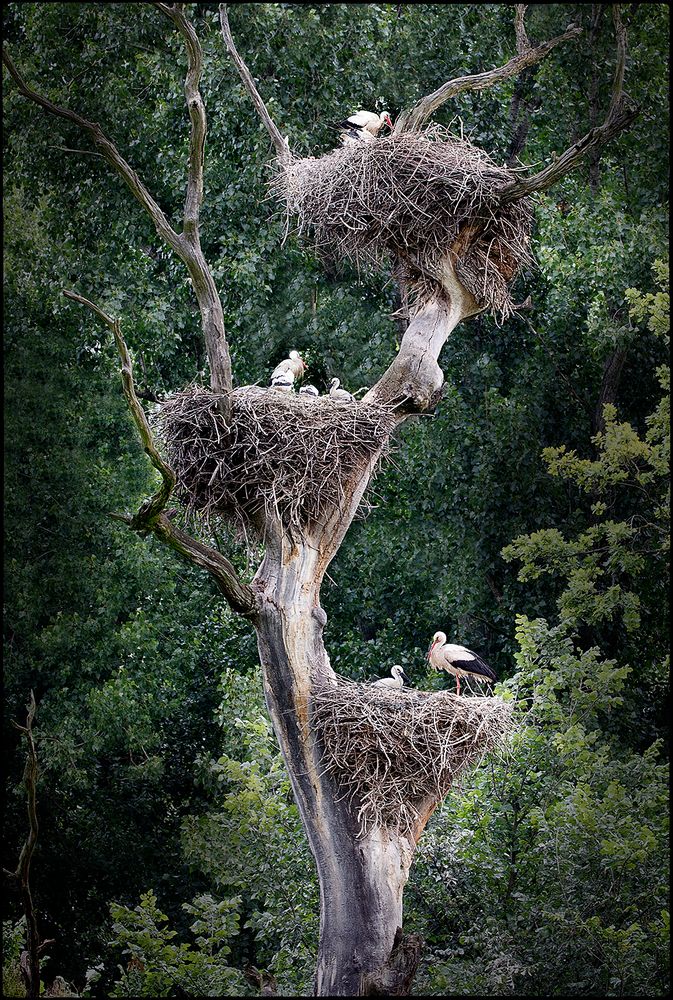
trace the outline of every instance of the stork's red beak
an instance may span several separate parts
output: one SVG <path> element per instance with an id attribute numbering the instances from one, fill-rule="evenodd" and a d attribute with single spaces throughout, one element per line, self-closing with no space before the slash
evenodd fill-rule
<path id="1" fill-rule="evenodd" d="M 393 123 L 391 118 L 389 114 L 384 115 L 384 121 L 392 130 L 393 126 Z"/>

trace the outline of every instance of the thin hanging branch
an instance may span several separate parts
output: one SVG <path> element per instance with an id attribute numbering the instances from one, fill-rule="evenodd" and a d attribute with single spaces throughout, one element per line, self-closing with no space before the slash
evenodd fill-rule
<path id="1" fill-rule="evenodd" d="M 88 307 L 112 330 L 122 364 L 121 374 L 124 394 L 140 437 L 145 452 L 162 477 L 162 485 L 156 493 L 142 504 L 136 515 L 114 515 L 118 519 L 124 521 L 133 530 L 143 534 L 150 533 L 200 567 L 208 571 L 234 611 L 250 619 L 254 619 L 256 612 L 256 599 L 252 588 L 241 582 L 232 564 L 218 551 L 202 543 L 175 526 L 164 510 L 177 480 L 173 471 L 163 460 L 157 448 L 146 416 L 135 391 L 132 360 L 122 334 L 119 320 L 109 316 L 98 306 L 83 296 L 69 290 L 64 290 L 63 294 L 70 299 Z"/>
<path id="2" fill-rule="evenodd" d="M 605 121 L 602 125 L 592 129 L 539 172 L 527 178 L 516 177 L 513 181 L 502 189 L 500 199 L 502 204 L 523 198 L 535 192 L 544 191 L 556 183 L 568 173 L 575 169 L 588 153 L 594 152 L 629 127 L 636 117 L 640 109 L 635 103 L 623 90 L 626 56 L 626 31 L 621 19 L 618 6 L 614 4 L 612 9 L 617 45 L 617 61 L 610 105 Z"/>
<path id="3" fill-rule="evenodd" d="M 193 114 L 190 144 L 190 166 L 185 214 L 186 230 L 181 234 L 177 233 L 166 216 L 137 174 L 102 130 L 101 126 L 66 108 L 55 104 L 28 86 L 6 49 L 3 48 L 3 61 L 21 94 L 41 107 L 50 114 L 71 122 L 88 134 L 101 154 L 126 183 L 134 196 L 150 216 L 157 232 L 174 251 L 187 267 L 200 309 L 206 349 L 211 373 L 211 388 L 223 394 L 222 406 L 226 411 L 228 395 L 232 387 L 231 361 L 225 333 L 222 306 L 209 268 L 203 256 L 198 240 L 198 211 L 202 194 L 202 169 L 203 143 L 205 135 L 205 117 L 195 97 L 195 108 L 189 112 Z M 191 26 L 185 24 L 192 48 L 188 44 L 188 93 L 192 93 L 198 82 L 198 55 L 200 51 L 197 38 L 194 50 Z M 184 20 L 184 16 L 169 7 L 170 17 Z"/>
<path id="4" fill-rule="evenodd" d="M 257 89 L 251 74 L 246 64 L 239 54 L 235 46 L 231 32 L 228 18 L 227 5 L 223 3 L 219 7 L 220 22 L 222 35 L 227 49 L 262 121 L 274 145 L 278 159 L 282 162 L 289 160 L 291 156 L 288 142 L 284 139 L 271 117 Z"/>
<path id="5" fill-rule="evenodd" d="M 40 940 L 30 885 L 30 867 L 38 836 L 39 828 L 36 805 L 38 769 L 37 756 L 32 727 L 36 712 L 36 704 L 33 692 L 31 691 L 27 711 L 26 725 L 22 726 L 15 722 L 13 724 L 26 738 L 28 751 L 23 778 L 27 796 L 27 806 L 29 833 L 21 849 L 15 872 L 4 872 L 15 879 L 20 888 L 26 925 L 26 947 L 20 957 L 20 968 L 26 991 L 26 996 L 30 998 L 39 997 L 40 989 L 40 953 L 44 944 Z"/>
<path id="6" fill-rule="evenodd" d="M 462 92 L 487 89 L 521 73 L 525 69 L 546 57 L 556 46 L 581 34 L 581 28 L 570 24 L 564 33 L 534 47 L 530 47 L 523 24 L 523 13 L 526 5 L 516 5 L 515 26 L 518 54 L 502 66 L 477 74 L 468 75 L 453 79 L 445 83 L 433 93 L 425 97 L 409 111 L 402 113 L 396 123 L 394 132 L 419 130 L 426 120 L 446 101 Z"/>

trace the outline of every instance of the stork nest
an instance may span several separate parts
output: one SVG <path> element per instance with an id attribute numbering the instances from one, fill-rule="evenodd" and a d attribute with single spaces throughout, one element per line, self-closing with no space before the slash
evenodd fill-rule
<path id="1" fill-rule="evenodd" d="M 477 764 L 484 754 L 502 744 L 512 725 L 512 705 L 495 696 L 481 697 L 461 697 L 449 692 L 426 692 L 410 689 L 393 689 L 360 684 L 339 678 L 337 686 L 323 685 L 313 693 L 312 718 L 322 744 L 324 765 L 355 808 L 361 836 L 376 828 L 389 828 L 408 836 L 428 809 L 446 794 L 459 775 Z"/>
<path id="2" fill-rule="evenodd" d="M 441 279 L 447 260 L 479 304 L 503 320 L 514 311 L 509 286 L 521 266 L 533 263 L 529 247 L 533 211 L 527 198 L 500 206 L 499 193 L 512 179 L 512 172 L 494 163 L 485 152 L 434 124 L 421 132 L 404 132 L 383 137 L 372 142 L 344 146 L 318 158 L 295 159 L 280 165 L 272 183 L 273 192 L 285 202 L 289 217 L 297 217 L 299 234 L 310 239 L 319 256 L 329 260 L 347 258 L 359 268 L 391 269 L 421 296 L 441 291 Z"/>
<path id="3" fill-rule="evenodd" d="M 395 422 L 391 409 L 375 404 L 337 402 L 328 397 L 312 398 L 249 385 L 231 392 L 231 419 L 228 425 L 217 406 L 220 395 L 201 387 L 191 387 L 165 401 L 155 419 L 168 461 L 177 478 L 175 493 L 190 515 L 197 515 L 209 522 L 215 516 L 232 519 L 262 534 L 266 524 L 278 518 L 285 528 L 302 534 L 306 529 L 323 522 L 350 501 L 349 489 L 367 466 L 376 464 L 386 450 Z M 363 500 L 359 512 L 366 513 L 370 506 Z"/>

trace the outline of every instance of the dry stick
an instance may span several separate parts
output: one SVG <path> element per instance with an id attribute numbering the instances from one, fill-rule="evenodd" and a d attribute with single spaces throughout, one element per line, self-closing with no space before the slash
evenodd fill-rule
<path id="1" fill-rule="evenodd" d="M 26 990 L 26 996 L 30 998 L 39 997 L 40 989 L 40 968 L 39 957 L 41 946 L 30 886 L 30 868 L 39 830 L 36 808 L 36 789 L 38 774 L 37 755 L 32 730 L 36 707 L 34 695 L 31 690 L 25 727 L 14 723 L 15 727 L 26 736 L 28 751 L 23 779 L 27 794 L 27 807 L 29 827 L 29 834 L 22 847 L 16 870 L 11 875 L 18 881 L 21 891 L 27 934 L 26 952 L 21 956 L 21 971 Z"/>
<path id="2" fill-rule="evenodd" d="M 174 472 L 163 460 L 156 447 L 148 421 L 135 392 L 132 362 L 117 319 L 112 318 L 90 300 L 69 290 L 64 290 L 63 295 L 90 308 L 113 332 L 116 344 L 122 363 L 122 379 L 124 394 L 141 439 L 143 449 L 156 469 L 162 474 L 162 486 L 154 495 L 143 503 L 136 516 L 114 515 L 116 519 L 124 521 L 131 529 L 142 533 L 151 532 L 163 542 L 209 572 L 234 611 L 252 620 L 256 614 L 256 602 L 255 595 L 251 588 L 240 581 L 233 566 L 223 555 L 174 526 L 165 512 L 165 507 L 176 481 Z"/>
<path id="3" fill-rule="evenodd" d="M 539 172 L 527 178 L 516 178 L 500 191 L 500 203 L 505 204 L 527 196 L 532 193 L 546 190 L 575 168 L 587 154 L 598 149 L 629 127 L 640 111 L 639 107 L 623 90 L 626 55 L 626 32 L 619 13 L 618 4 L 613 4 L 612 8 L 617 48 L 617 61 L 610 105 L 605 121 L 602 125 L 592 129 Z"/>
<path id="4" fill-rule="evenodd" d="M 133 169 L 120 153 L 116 146 L 104 133 L 101 126 L 68 109 L 55 104 L 28 86 L 13 62 L 7 50 L 3 48 L 3 61 L 22 95 L 37 104 L 50 114 L 71 122 L 88 134 L 101 154 L 125 182 L 136 199 L 150 216 L 157 232 L 182 260 L 190 275 L 200 309 L 206 349 L 211 371 L 211 385 L 214 390 L 227 394 L 232 388 L 231 366 L 222 317 L 222 309 L 212 276 L 198 245 L 189 233 L 177 234 L 164 213 Z M 192 169 L 194 157 L 190 148 L 190 179 L 188 183 L 188 202 L 193 209 L 195 193 L 198 201 L 198 170 L 195 174 Z M 198 137 L 193 131 L 190 147 L 198 143 Z M 191 58 L 193 52 L 188 49 Z"/>
<path id="5" fill-rule="evenodd" d="M 222 3 L 219 7 L 220 22 L 222 35 L 228 52 L 234 63 L 244 85 L 249 94 L 258 113 L 275 147 L 278 159 L 283 163 L 292 159 L 289 144 L 283 137 L 271 117 L 255 85 L 254 81 L 246 64 L 239 54 L 234 43 L 228 19 L 227 4 Z"/>

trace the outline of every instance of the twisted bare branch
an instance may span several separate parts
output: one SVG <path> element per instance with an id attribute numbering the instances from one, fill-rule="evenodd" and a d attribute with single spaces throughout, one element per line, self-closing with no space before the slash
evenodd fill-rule
<path id="1" fill-rule="evenodd" d="M 162 477 L 162 485 L 156 493 L 142 504 L 135 516 L 115 515 L 116 519 L 122 520 L 133 530 L 143 534 L 149 532 L 202 568 L 207 570 L 234 611 L 251 619 L 255 616 L 256 602 L 254 593 L 250 587 L 241 582 L 233 566 L 223 555 L 174 526 L 164 509 L 176 483 L 175 473 L 162 458 L 155 444 L 149 423 L 135 391 L 132 360 L 122 334 L 119 320 L 109 316 L 98 306 L 83 296 L 69 290 L 63 290 L 63 294 L 70 299 L 88 307 L 112 330 L 122 364 L 121 373 L 124 393 L 145 452 Z"/>
<path id="2" fill-rule="evenodd" d="M 640 109 L 630 97 L 624 93 L 623 86 L 626 58 L 626 31 L 621 19 L 618 7 L 615 3 L 612 8 L 617 46 L 617 61 L 610 105 L 604 123 L 592 129 L 540 171 L 528 178 L 517 177 L 501 190 L 501 203 L 514 201 L 540 191 L 546 190 L 575 168 L 588 154 L 602 147 L 630 126 Z"/>
<path id="3" fill-rule="evenodd" d="M 203 68 L 203 54 L 199 39 L 193 27 L 185 16 L 180 4 L 169 5 L 162 3 L 153 3 L 155 7 L 172 20 L 184 38 L 188 59 L 188 66 L 185 84 L 185 94 L 191 125 L 188 179 L 184 211 L 183 230 L 185 237 L 195 246 L 199 246 L 199 213 L 203 198 L 203 174 L 204 156 L 207 125 L 204 103 L 199 88 L 199 84 Z"/>
<path id="4" fill-rule="evenodd" d="M 20 969 L 28 998 L 40 997 L 40 953 L 45 942 L 41 942 L 39 934 L 30 885 L 30 867 L 38 836 L 39 828 L 36 803 L 38 771 L 37 755 L 32 727 L 36 712 L 36 704 L 34 694 L 31 689 L 27 710 L 26 726 L 14 722 L 14 726 L 26 737 L 28 749 L 23 778 L 26 791 L 29 832 L 22 846 L 16 869 L 12 873 L 5 869 L 5 873 L 16 880 L 20 888 L 26 925 L 26 946 L 20 957 Z"/>
<path id="5" fill-rule="evenodd" d="M 222 3 L 219 8 L 221 31 L 228 51 L 262 121 L 275 147 L 277 156 L 282 163 L 290 158 L 289 144 L 283 137 L 271 117 L 258 91 L 248 68 L 236 49 L 230 29 L 226 4 Z"/>
<path id="6" fill-rule="evenodd" d="M 526 32 L 524 20 L 528 4 L 515 4 L 515 29 L 517 48 L 517 53 L 521 55 L 531 48 L 531 45 Z"/>
<path id="7" fill-rule="evenodd" d="M 570 25 L 564 33 L 533 48 L 529 45 L 523 24 L 523 11 L 519 9 L 527 5 L 518 5 L 515 23 L 518 54 L 504 65 L 478 74 L 468 75 L 453 79 L 444 84 L 433 93 L 425 97 L 413 108 L 399 117 L 394 128 L 395 133 L 410 130 L 418 130 L 429 117 L 444 103 L 461 92 L 487 89 L 501 82 L 519 74 L 525 69 L 543 59 L 558 45 L 565 41 L 576 38 L 582 32 L 580 27 Z"/>
<path id="8" fill-rule="evenodd" d="M 231 364 L 224 326 L 223 311 L 213 278 L 198 243 L 198 212 L 202 189 L 202 170 L 200 164 L 203 152 L 203 144 L 200 127 L 193 125 L 190 147 L 190 169 L 185 217 L 188 224 L 185 233 L 179 234 L 173 229 L 164 213 L 133 169 L 120 153 L 117 147 L 104 133 L 101 126 L 66 108 L 55 104 L 28 86 L 7 51 L 3 48 L 3 61 L 22 95 L 37 104 L 50 114 L 68 120 L 87 133 L 101 154 L 126 183 L 134 196 L 151 217 L 157 232 L 175 252 L 187 267 L 199 305 L 206 347 L 211 373 L 211 387 L 216 391 L 227 394 L 232 388 Z M 188 75 L 190 89 L 194 84 L 194 72 L 199 68 L 190 66 Z M 197 107 L 193 115 L 200 120 L 200 112 Z"/>

